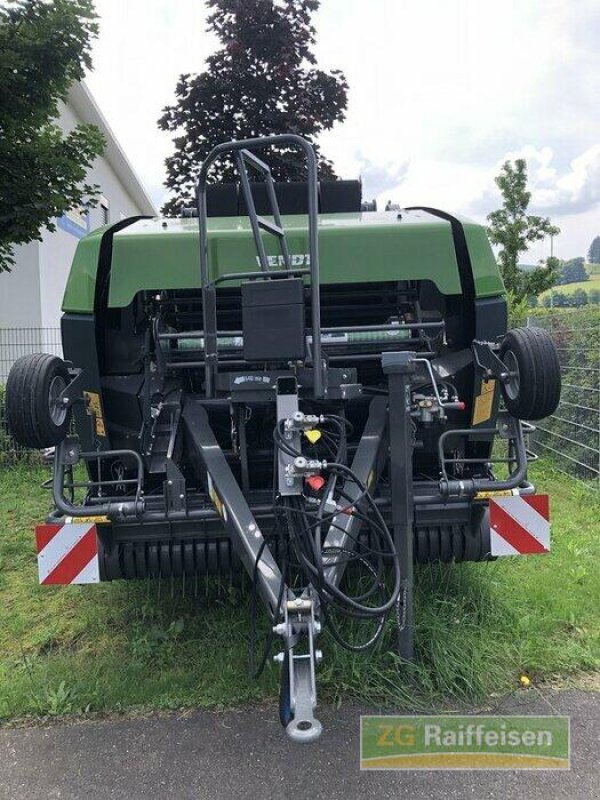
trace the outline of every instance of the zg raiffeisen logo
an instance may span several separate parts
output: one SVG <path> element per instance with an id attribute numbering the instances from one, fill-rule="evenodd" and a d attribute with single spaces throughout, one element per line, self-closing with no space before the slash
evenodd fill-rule
<path id="1" fill-rule="evenodd" d="M 544 716 L 444 716 L 361 716 L 361 769 L 569 769 L 570 737 L 569 718 Z"/>

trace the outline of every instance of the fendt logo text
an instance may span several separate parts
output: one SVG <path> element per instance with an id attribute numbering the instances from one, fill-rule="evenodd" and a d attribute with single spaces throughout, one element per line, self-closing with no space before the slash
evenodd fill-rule
<path id="1" fill-rule="evenodd" d="M 294 267 L 310 266 L 310 254 L 306 253 L 302 254 L 290 254 L 291 266 Z M 272 268 L 285 268 L 284 256 L 280 254 L 281 255 L 271 255 L 267 256 L 268 265 Z M 260 265 L 260 259 L 257 255 L 256 260 L 259 267 Z"/>

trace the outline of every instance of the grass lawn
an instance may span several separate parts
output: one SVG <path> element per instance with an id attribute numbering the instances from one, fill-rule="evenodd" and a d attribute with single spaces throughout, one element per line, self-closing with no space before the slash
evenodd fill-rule
<path id="1" fill-rule="evenodd" d="M 32 528 L 48 511 L 49 496 L 37 487 L 47 475 L 43 468 L 0 468 L 0 719 L 32 715 L 54 715 L 92 711 L 121 711 L 136 708 L 220 707 L 273 697 L 277 693 L 278 671 L 270 664 L 259 680 L 247 677 L 248 596 L 228 584 L 155 581 L 76 587 L 38 587 Z M 526 671 L 534 682 L 559 675 L 597 669 L 600 662 L 599 635 L 600 586 L 598 524 L 600 505 L 597 493 L 545 467 L 535 466 L 531 473 L 540 488 L 552 494 L 553 552 L 548 556 L 499 560 L 492 563 L 425 567 L 418 570 L 417 618 L 419 663 L 414 688 L 389 648 L 394 639 L 393 625 L 376 651 L 355 656 L 334 646 L 326 633 L 319 638 L 324 654 L 319 680 L 321 700 L 410 705 L 417 708 L 436 708 L 448 703 L 475 704 L 492 694 L 515 688 L 519 675 Z"/>

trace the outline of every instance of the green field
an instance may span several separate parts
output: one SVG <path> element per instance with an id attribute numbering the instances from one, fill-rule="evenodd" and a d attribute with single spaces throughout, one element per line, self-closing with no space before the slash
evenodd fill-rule
<path id="1" fill-rule="evenodd" d="M 37 487 L 47 474 L 43 468 L 0 469 L 0 718 L 191 707 L 221 707 L 274 697 L 277 691 L 277 671 L 270 663 L 259 681 L 247 676 L 247 647 L 250 628 L 248 595 L 229 584 L 158 581 L 77 587 L 38 587 L 32 528 L 48 511 L 49 496 Z M 597 534 L 599 494 L 549 469 L 536 466 L 532 471 L 535 482 L 551 493 L 554 519 L 553 551 L 549 556 L 502 560 L 492 563 L 425 567 L 417 571 L 418 666 L 413 684 L 389 649 L 395 637 L 392 624 L 381 646 L 368 655 L 353 655 L 334 647 L 326 633 L 319 639 L 325 655 L 320 671 L 321 700 L 340 703 L 351 701 L 426 709 L 440 708 L 448 703 L 471 706 L 495 694 L 514 690 L 522 673 L 530 675 L 534 684 L 553 677 L 595 671 L 599 664 L 600 547 Z"/>
<path id="2" fill-rule="evenodd" d="M 544 292 L 539 295 L 540 303 L 544 296 L 549 296 L 552 292 L 556 293 L 560 292 L 566 295 L 573 294 L 578 289 L 582 289 L 588 292 L 593 289 L 600 289 L 600 271 L 590 274 L 589 280 L 587 281 L 576 282 L 562 285 L 558 285 Z"/>

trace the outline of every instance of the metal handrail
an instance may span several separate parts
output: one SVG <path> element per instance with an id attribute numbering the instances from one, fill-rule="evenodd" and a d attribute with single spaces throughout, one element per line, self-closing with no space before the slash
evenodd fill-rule
<path id="1" fill-rule="evenodd" d="M 214 397 L 215 387 L 215 378 L 218 368 L 215 284 L 210 280 L 209 269 L 207 207 L 207 178 L 209 169 L 217 159 L 225 153 L 233 153 L 236 161 L 257 251 L 265 277 L 269 277 L 261 230 L 265 230 L 277 236 L 286 265 L 290 265 L 285 234 L 281 224 L 276 196 L 269 167 L 249 151 L 274 145 L 289 145 L 300 149 L 305 153 L 307 164 L 308 222 L 311 292 L 311 323 L 313 342 L 314 394 L 318 399 L 324 395 L 325 380 L 321 346 L 320 303 L 320 278 L 318 244 L 318 202 L 317 159 L 312 145 L 305 139 L 295 134 L 278 135 L 221 143 L 211 150 L 201 166 L 196 191 L 198 211 L 200 246 L 200 271 L 204 324 L 206 332 L 206 366 L 205 391 L 208 398 Z M 247 163 L 265 174 L 268 195 L 272 205 L 275 224 L 268 223 L 257 215 L 245 167 Z"/>
<path id="2" fill-rule="evenodd" d="M 470 478 L 456 479 L 449 479 L 446 469 L 446 463 L 464 461 L 460 457 L 455 459 L 448 458 L 445 453 L 444 446 L 446 439 L 452 436 L 469 436 L 475 434 L 486 436 L 495 436 L 501 433 L 498 424 L 494 427 L 475 429 L 450 429 L 443 432 L 438 439 L 438 461 L 440 466 L 441 478 L 439 482 L 440 492 L 445 495 L 466 495 L 489 490 L 499 491 L 517 488 L 527 477 L 528 458 L 523 435 L 523 426 L 528 427 L 528 423 L 523 423 L 519 420 L 513 419 L 514 428 L 511 436 L 507 437 L 513 444 L 515 468 L 507 479 Z M 481 463 L 489 463 L 489 458 L 481 457 Z"/>

